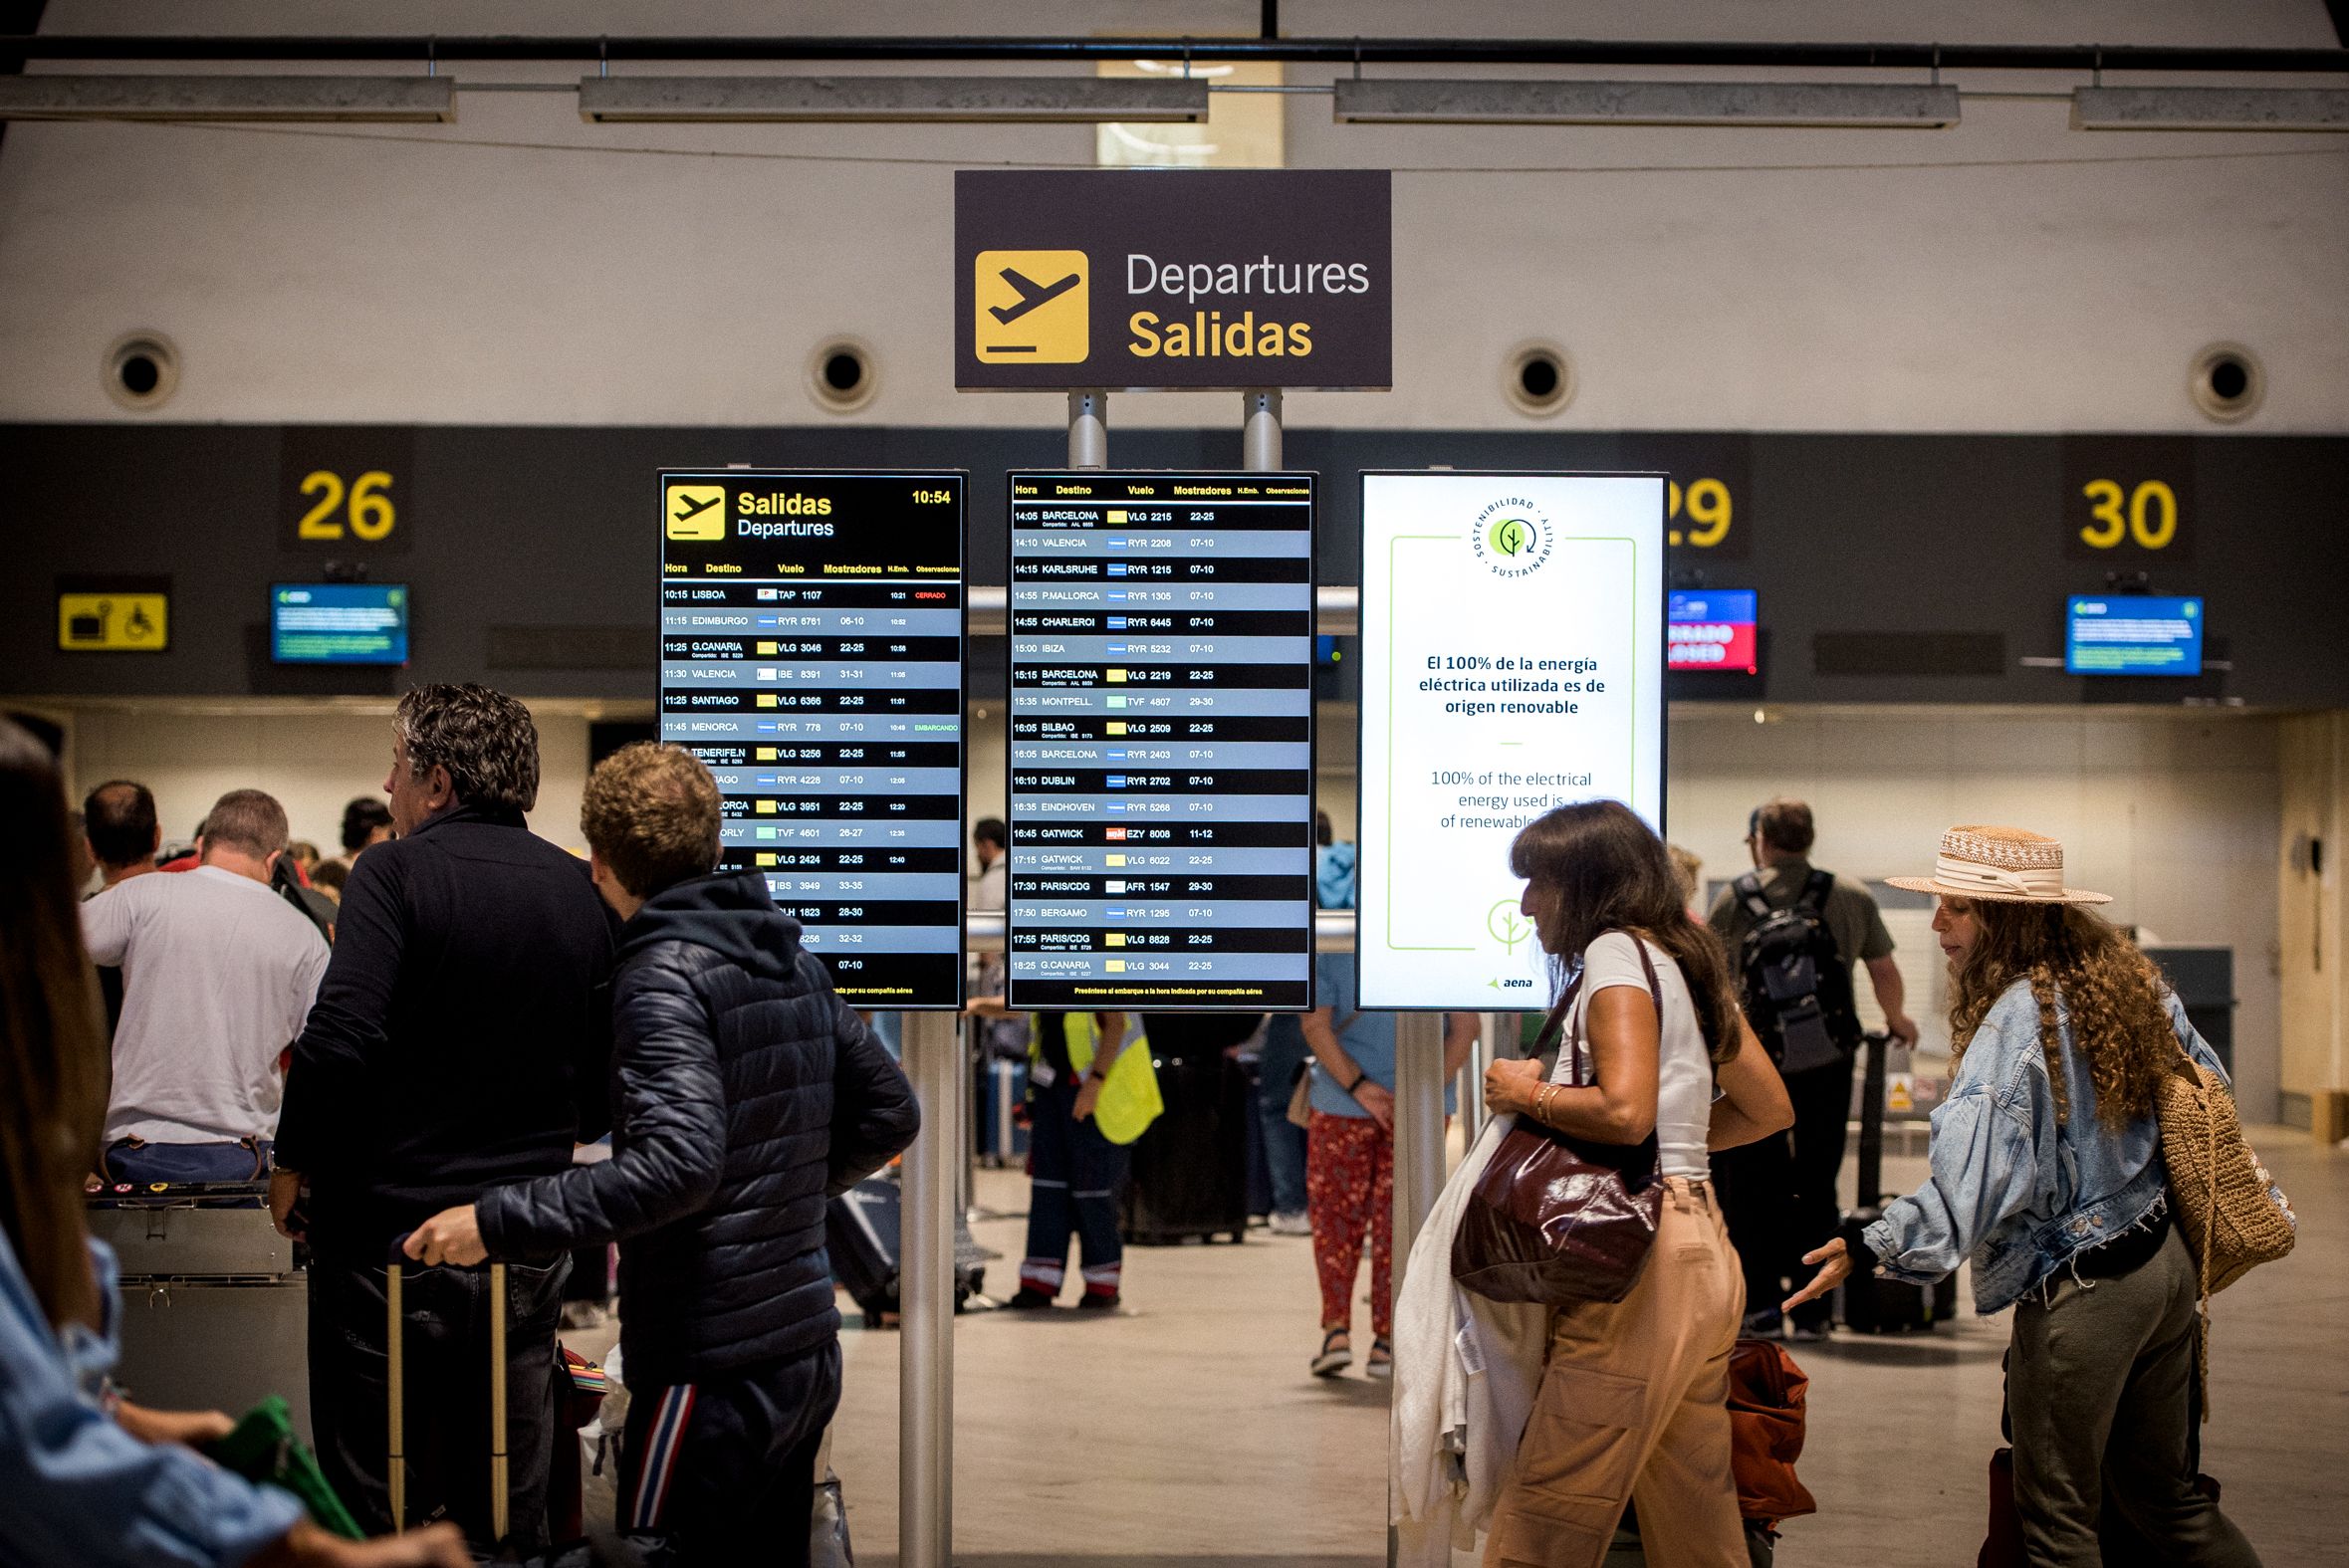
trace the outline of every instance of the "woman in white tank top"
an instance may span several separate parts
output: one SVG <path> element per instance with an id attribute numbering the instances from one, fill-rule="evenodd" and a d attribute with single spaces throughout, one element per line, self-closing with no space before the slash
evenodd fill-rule
<path id="1" fill-rule="evenodd" d="M 1485 1559 L 1489 1567 L 1600 1565 L 1627 1502 L 1636 1498 L 1646 1559 L 1662 1568 L 1744 1568 L 1748 1557 L 1732 1471 L 1727 1367 L 1744 1311 L 1744 1279 L 1710 1188 L 1708 1153 L 1781 1132 L 1793 1117 L 1782 1083 L 1738 1008 L 1726 959 L 1711 932 L 1688 918 L 1665 844 L 1626 806 L 1604 800 L 1559 807 L 1526 827 L 1512 848 L 1512 871 L 1528 880 L 1524 906 L 1564 981 L 1575 981 L 1556 1071 L 1545 1077 L 1537 1061 L 1497 1061 L 1486 1077 L 1487 1104 L 1592 1142 L 1635 1146 L 1655 1134 L 1667 1199 L 1639 1281 L 1621 1301 L 1585 1303 L 1553 1312 L 1540 1385 L 1508 1480 L 1496 1504 Z M 1578 1084 L 1566 1051 L 1583 1055 Z M 1641 944 L 1656 976 L 1652 995 Z"/>

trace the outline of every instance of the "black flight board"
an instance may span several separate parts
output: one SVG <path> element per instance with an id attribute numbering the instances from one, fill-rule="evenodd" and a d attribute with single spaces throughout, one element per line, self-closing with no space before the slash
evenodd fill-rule
<path id="1" fill-rule="evenodd" d="M 762 871 L 778 906 L 801 921 L 806 947 L 827 965 L 840 998 L 861 1008 L 950 1009 L 962 1005 L 964 758 L 965 473 L 720 469 L 660 473 L 663 549 L 660 735 L 695 751 L 712 770 L 724 798 L 722 867 Z"/>
<path id="2" fill-rule="evenodd" d="M 1010 475 L 1010 1005 L 1016 1008 L 1303 1010 L 1311 1006 L 1313 887 L 1312 692 L 1314 475 L 1299 473 L 1078 472 Z"/>

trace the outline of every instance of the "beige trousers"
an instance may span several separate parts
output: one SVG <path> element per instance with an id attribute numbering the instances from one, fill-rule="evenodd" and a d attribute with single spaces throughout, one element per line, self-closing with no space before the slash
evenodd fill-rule
<path id="1" fill-rule="evenodd" d="M 1732 1469 L 1727 1368 L 1746 1304 L 1742 1271 L 1709 1187 L 1670 1177 L 1658 1232 L 1640 1280 L 1621 1303 L 1586 1303 L 1554 1313 L 1542 1379 L 1510 1475 L 1497 1502 L 1484 1560 L 1488 1568 L 1598 1568 L 1628 1500 L 1636 1499 L 1646 1560 L 1656 1568 L 1747 1568 L 1748 1559 Z"/>

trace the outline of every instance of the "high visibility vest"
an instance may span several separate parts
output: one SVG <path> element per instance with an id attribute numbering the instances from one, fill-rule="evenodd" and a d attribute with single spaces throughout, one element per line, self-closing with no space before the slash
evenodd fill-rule
<path id="1" fill-rule="evenodd" d="M 1137 1015 L 1129 1014 L 1127 1039 L 1104 1079 L 1092 1118 L 1105 1139 L 1114 1144 L 1131 1144 L 1164 1109 L 1146 1037 Z M 1068 1011 L 1062 1018 L 1070 1066 L 1081 1078 L 1094 1059 L 1099 1032 L 1091 1011 Z M 1030 1055 L 1032 1062 L 1042 1060 L 1040 1026 L 1031 1018 Z"/>

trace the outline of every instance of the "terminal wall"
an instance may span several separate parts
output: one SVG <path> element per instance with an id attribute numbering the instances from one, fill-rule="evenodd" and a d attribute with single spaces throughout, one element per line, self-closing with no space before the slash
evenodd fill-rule
<path id="1" fill-rule="evenodd" d="M 2055 92 L 2058 102 L 1968 101 L 1961 126 L 1930 131 L 1336 126 L 1323 96 L 1285 99 L 1289 165 L 1395 168 L 1395 390 L 1297 396 L 1292 417 L 1318 426 L 1419 429 L 2196 430 L 2187 364 L 2206 342 L 2238 339 L 2265 359 L 2271 388 L 2251 431 L 2338 431 L 2349 416 L 2349 336 L 2339 331 L 2349 259 L 2349 156 L 2322 135 L 2089 134 L 2068 129 L 2067 77 L 1952 75 L 1973 90 Z M 476 93 L 446 126 L 16 124 L 0 150 L 0 420 L 126 420 L 100 388 L 100 356 L 119 333 L 158 328 L 185 355 L 171 418 L 205 421 L 781 425 L 816 416 L 806 361 L 825 337 L 850 334 L 873 348 L 880 390 L 851 426 L 1050 425 L 1050 397 L 956 395 L 949 374 L 951 178 L 956 164 L 1090 165 L 1092 127 L 587 126 L 562 93 Z M 1568 11 L 1332 0 L 1284 8 L 1290 33 L 1816 38 L 2329 46 L 2335 42 L 2320 0 L 2204 5 L 2097 0 L 1882 8 L 1832 3 L 1579 4 Z M 52 0 L 43 29 L 625 33 L 645 23 L 631 5 L 240 3 L 190 9 L 151 0 Z M 1254 6 L 1057 3 L 1023 7 L 1015 25 L 1035 33 L 1216 33 L 1251 27 Z M 1570 351 L 1581 389 L 1563 414 L 1528 422 L 1503 396 L 1505 356 L 1534 336 Z M 932 0 L 871 14 L 842 2 L 791 8 L 795 31 L 971 32 L 967 10 Z M 779 13 L 746 0 L 663 8 L 662 31 L 770 31 Z M 1234 418 L 1228 398 L 1186 395 L 1119 401 L 1118 423 L 1189 426 Z M 585 64 L 461 64 L 458 80 L 576 82 Z M 1328 82 L 1331 69 L 1294 67 L 1292 86 Z"/>

